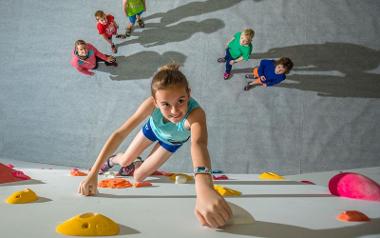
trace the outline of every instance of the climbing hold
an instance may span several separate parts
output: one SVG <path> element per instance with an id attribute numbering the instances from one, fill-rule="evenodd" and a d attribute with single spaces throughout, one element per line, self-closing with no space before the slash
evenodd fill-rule
<path id="1" fill-rule="evenodd" d="M 307 180 L 302 180 L 299 182 L 306 184 L 315 185 L 315 183 L 311 181 Z"/>
<path id="2" fill-rule="evenodd" d="M 35 192 L 28 188 L 21 191 L 18 191 L 11 194 L 5 201 L 10 204 L 19 204 L 30 203 L 39 199 Z"/>
<path id="3" fill-rule="evenodd" d="M 337 220 L 345 222 L 359 222 L 370 221 L 370 219 L 363 213 L 359 211 L 353 210 L 348 210 L 350 211 L 345 211 L 341 213 L 336 217 L 337 219 Z"/>
<path id="4" fill-rule="evenodd" d="M 268 179 L 273 180 L 282 180 L 285 178 L 273 172 L 265 172 L 259 175 L 260 180 L 261 179 L 268 180 Z"/>
<path id="5" fill-rule="evenodd" d="M 186 176 L 180 175 L 176 175 L 175 178 L 175 184 L 185 184 L 188 180 Z"/>
<path id="6" fill-rule="evenodd" d="M 220 185 L 214 185 L 214 189 L 222 196 L 224 197 L 225 196 L 240 196 L 241 194 L 241 192 L 230 188 L 224 187 Z"/>
<path id="7" fill-rule="evenodd" d="M 338 196 L 356 199 L 376 201 L 380 202 L 380 185 L 374 181 L 367 177 L 363 175 L 358 173 L 348 172 L 343 172 L 345 173 L 340 173 L 336 175 L 331 178 L 328 185 L 330 190 L 331 194 Z"/>
<path id="8" fill-rule="evenodd" d="M 212 178 L 213 176 L 213 180 L 228 180 L 229 178 L 225 175 L 213 175 Z"/>
<path id="9" fill-rule="evenodd" d="M 79 236 L 108 236 L 115 235 L 119 234 L 120 229 L 118 224 L 109 218 L 101 214 L 97 213 L 93 213 L 89 212 L 91 213 L 86 213 L 75 216 L 67 220 L 61 224 L 56 227 L 56 232 L 64 235 Z"/>
<path id="10" fill-rule="evenodd" d="M 70 172 L 70 175 L 73 176 L 87 176 L 87 173 L 81 171 L 77 168 L 72 168 Z"/>
<path id="11" fill-rule="evenodd" d="M 134 183 L 134 187 L 138 188 L 139 187 L 148 187 L 152 186 L 152 183 L 151 183 L 147 181 L 141 181 L 143 182 L 138 182 Z"/>
<path id="12" fill-rule="evenodd" d="M 126 188 L 134 186 L 127 180 L 122 178 L 110 178 L 112 179 L 107 179 L 99 181 L 98 186 L 98 187 L 105 188 Z"/>
<path id="13" fill-rule="evenodd" d="M 186 182 L 191 181 L 193 180 L 193 176 L 188 175 L 183 173 L 173 173 L 170 177 L 169 175 L 169 179 L 173 181 L 174 182 L 176 181 L 176 177 L 179 176 L 184 177 L 186 178 Z M 185 179 L 181 178 L 180 181 L 181 179 L 181 181 Z"/>

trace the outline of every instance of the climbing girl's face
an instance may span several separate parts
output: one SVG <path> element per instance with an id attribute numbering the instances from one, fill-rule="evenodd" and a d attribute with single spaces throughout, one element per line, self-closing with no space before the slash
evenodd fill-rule
<path id="1" fill-rule="evenodd" d="M 78 45 L 77 48 L 77 52 L 78 56 L 84 57 L 87 56 L 88 51 L 87 46 L 88 45 L 82 44 L 80 45 Z"/>
<path id="2" fill-rule="evenodd" d="M 188 110 L 188 106 L 189 96 L 190 96 L 185 87 L 180 86 L 170 87 L 171 88 L 157 90 L 155 94 L 155 99 L 156 107 L 160 109 L 161 112 L 165 119 L 173 123 L 178 123 L 183 119 L 186 114 Z"/>
<path id="3" fill-rule="evenodd" d="M 240 45 L 249 45 L 249 44 L 251 41 L 246 35 L 242 34 L 241 33 L 240 40 Z"/>
<path id="4" fill-rule="evenodd" d="M 284 74 L 286 72 L 286 68 L 281 64 L 278 64 L 275 68 L 275 73 L 278 74 Z"/>

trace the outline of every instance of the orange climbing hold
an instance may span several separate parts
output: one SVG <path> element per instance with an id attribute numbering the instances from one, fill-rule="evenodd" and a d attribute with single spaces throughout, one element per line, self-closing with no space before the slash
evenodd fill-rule
<path id="1" fill-rule="evenodd" d="M 134 185 L 134 187 L 138 188 L 139 187 L 148 187 L 152 186 L 152 183 L 151 183 L 147 181 L 142 181 L 144 182 L 136 182 Z"/>
<path id="2" fill-rule="evenodd" d="M 81 171 L 77 168 L 72 168 L 70 172 L 70 175 L 73 176 L 87 176 L 87 173 Z"/>
<path id="3" fill-rule="evenodd" d="M 99 181 L 98 186 L 98 187 L 105 188 L 126 188 L 134 186 L 127 180 L 122 178 L 109 178 L 111 179 L 107 179 Z"/>
<path id="4" fill-rule="evenodd" d="M 348 222 L 360 222 L 369 221 L 370 219 L 366 215 L 359 211 L 353 210 L 348 210 L 350 211 L 345 211 L 341 213 L 337 216 L 337 218 L 339 221 Z"/>

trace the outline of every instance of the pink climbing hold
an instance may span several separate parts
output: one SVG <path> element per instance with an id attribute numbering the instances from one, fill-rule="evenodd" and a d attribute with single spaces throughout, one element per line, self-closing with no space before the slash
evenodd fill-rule
<path id="1" fill-rule="evenodd" d="M 31 179 L 30 177 L 23 173 L 25 172 L 22 171 L 15 170 L 10 173 L 13 175 L 13 176 L 22 180 L 27 180 Z"/>
<path id="2" fill-rule="evenodd" d="M 212 178 L 213 176 L 213 180 L 228 180 L 229 179 L 228 176 L 224 175 L 213 175 Z"/>
<path id="3" fill-rule="evenodd" d="M 306 184 L 315 185 L 315 183 L 311 181 L 307 180 L 302 180 L 299 182 Z"/>
<path id="4" fill-rule="evenodd" d="M 358 173 L 349 172 L 345 172 L 336 175 L 330 179 L 328 186 L 331 194 L 338 196 L 350 198 L 357 199 L 367 200 L 380 202 L 380 185 L 376 182 L 369 178 L 363 175 Z"/>

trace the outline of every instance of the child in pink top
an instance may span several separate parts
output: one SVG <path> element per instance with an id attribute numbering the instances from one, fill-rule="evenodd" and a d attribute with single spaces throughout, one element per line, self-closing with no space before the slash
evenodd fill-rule
<path id="1" fill-rule="evenodd" d="M 117 24 L 114 19 L 114 17 L 110 14 L 105 14 L 103 11 L 99 10 L 95 13 L 95 17 L 97 21 L 97 27 L 99 34 L 103 36 L 103 37 L 111 46 L 112 51 L 113 53 L 117 53 L 117 49 L 115 45 L 112 41 L 112 37 L 114 34 L 118 38 L 125 38 L 124 35 L 117 34 L 118 25 Z"/>
<path id="2" fill-rule="evenodd" d="M 98 65 L 98 61 L 105 61 L 106 66 L 112 65 L 117 67 L 116 58 L 112 56 L 106 55 L 96 49 L 93 45 L 86 42 L 82 40 L 78 40 L 75 42 L 75 46 L 72 52 L 72 56 L 71 65 L 75 68 L 80 72 L 87 75 L 94 75 L 94 72 L 88 71 L 92 69 L 96 69 Z"/>

